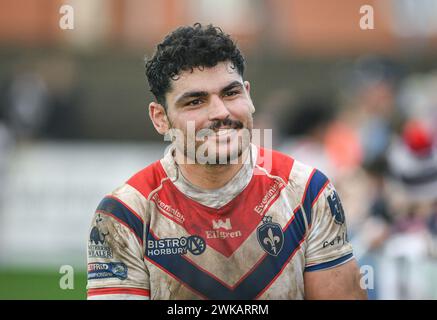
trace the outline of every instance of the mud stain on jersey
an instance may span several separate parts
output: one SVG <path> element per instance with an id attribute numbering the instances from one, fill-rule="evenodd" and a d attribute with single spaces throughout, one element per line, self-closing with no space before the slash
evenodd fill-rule
<path id="1" fill-rule="evenodd" d="M 107 230 L 107 235 L 105 239 L 108 245 L 110 246 L 114 253 L 120 255 L 120 253 L 128 248 L 129 242 L 129 237 L 130 235 L 128 230 L 118 223 L 105 216 L 101 222 L 102 229 Z"/>

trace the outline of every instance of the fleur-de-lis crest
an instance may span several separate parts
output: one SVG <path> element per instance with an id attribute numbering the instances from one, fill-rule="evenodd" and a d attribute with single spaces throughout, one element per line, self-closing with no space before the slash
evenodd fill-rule
<path id="1" fill-rule="evenodd" d="M 257 237 L 262 249 L 272 256 L 278 256 L 282 249 L 284 241 L 284 235 L 281 226 L 277 223 L 273 222 L 271 216 L 264 216 L 263 219 L 263 224 L 257 228 Z"/>
<path id="2" fill-rule="evenodd" d="M 280 237 L 278 236 L 274 236 L 273 233 L 272 228 L 269 228 L 267 233 L 268 237 L 264 238 L 263 243 L 267 245 L 268 244 L 270 244 L 272 250 L 276 255 L 277 251 L 276 244 L 280 242 Z"/>

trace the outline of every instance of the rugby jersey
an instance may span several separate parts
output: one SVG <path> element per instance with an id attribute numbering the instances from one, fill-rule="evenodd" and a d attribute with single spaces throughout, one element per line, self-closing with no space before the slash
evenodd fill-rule
<path id="1" fill-rule="evenodd" d="M 249 160 L 224 187 L 214 190 L 205 190 L 192 185 L 180 172 L 170 149 L 162 159 L 153 163 L 134 175 L 124 184 L 105 197 L 98 206 L 93 217 L 88 242 L 88 299 L 305 299 L 304 273 L 335 267 L 353 259 L 352 247 L 348 240 L 344 212 L 338 195 L 333 185 L 323 173 L 279 152 L 252 145 Z"/>

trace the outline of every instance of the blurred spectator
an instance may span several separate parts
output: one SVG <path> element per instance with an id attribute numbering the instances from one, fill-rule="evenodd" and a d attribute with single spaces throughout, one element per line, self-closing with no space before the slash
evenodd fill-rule
<path id="1" fill-rule="evenodd" d="M 364 56 L 356 60 L 351 71 L 343 80 L 345 82 L 344 91 L 347 91 L 346 96 L 346 108 L 345 112 L 349 112 L 351 116 L 349 123 L 356 130 L 359 137 L 363 155 L 362 161 L 364 165 L 368 165 L 375 161 L 379 161 L 385 157 L 385 153 L 390 143 L 392 131 L 398 120 L 398 114 L 395 106 L 397 91 L 397 87 L 401 77 L 401 70 L 396 64 L 389 60 L 374 56 Z"/>
<path id="2" fill-rule="evenodd" d="M 29 62 L 18 66 L 11 75 L 7 78 L 2 91 L 2 107 L 3 121 L 9 128 L 15 137 L 19 139 L 52 138 L 70 138 L 76 136 L 75 129 L 78 124 L 77 112 L 79 94 L 75 79 L 75 67 L 69 59 L 65 58 L 43 59 L 38 62 Z"/>
<path id="3" fill-rule="evenodd" d="M 38 135 L 46 124 L 47 119 L 49 94 L 46 83 L 40 75 L 32 70 L 19 70 L 12 75 L 7 86 L 5 100 L 5 117 L 15 135 L 21 138 L 30 138 Z"/>
<path id="4" fill-rule="evenodd" d="M 402 84 L 399 91 L 399 110 L 403 117 L 409 119 L 417 119 L 423 122 L 431 132 L 431 134 L 436 140 L 437 136 L 437 86 L 437 71 L 432 71 L 432 72 L 421 74 L 411 74 Z"/>
<path id="5" fill-rule="evenodd" d="M 76 138 L 81 134 L 78 128 L 80 127 L 78 111 L 81 103 L 81 97 L 82 91 L 77 80 L 77 67 L 71 58 L 64 56 L 59 56 L 42 61 L 39 65 L 39 69 L 45 80 L 49 91 L 48 107 L 49 111 L 47 115 L 46 124 L 41 135 L 46 138 L 65 139 Z"/>
<path id="6" fill-rule="evenodd" d="M 425 123 L 417 120 L 408 120 L 405 125 L 402 136 L 395 138 L 388 152 L 388 156 L 390 171 L 394 179 L 393 182 L 398 184 L 411 201 L 420 201 L 427 202 L 437 200 L 437 149 L 430 129 L 428 129 Z"/>
<path id="7" fill-rule="evenodd" d="M 335 170 L 333 161 L 326 147 L 326 138 L 328 128 L 336 113 L 336 106 L 331 97 L 318 94 L 311 95 L 307 94 L 298 99 L 294 104 L 290 105 L 287 109 L 291 115 L 286 116 L 281 119 L 282 134 L 284 135 L 284 141 L 281 149 L 286 153 L 291 155 L 296 159 L 317 168 L 329 176 L 333 175 Z"/>
<path id="8" fill-rule="evenodd" d="M 387 154 L 390 176 L 389 182 L 390 186 L 389 200 L 394 214 L 394 223 L 391 236 L 384 244 L 384 256 L 398 262 L 391 266 L 389 260 L 384 262 L 382 268 L 385 273 L 396 272 L 398 279 L 391 278 L 385 279 L 381 286 L 384 286 L 384 294 L 381 298 L 414 298 L 418 299 L 427 297 L 429 284 L 424 280 L 426 276 L 433 277 L 434 271 L 425 271 L 420 268 L 423 264 L 435 255 L 435 239 L 433 240 L 432 224 L 435 214 L 435 203 L 437 199 L 437 157 L 436 146 L 431 134 L 424 123 L 416 120 L 407 120 L 400 136 L 395 137 Z"/>

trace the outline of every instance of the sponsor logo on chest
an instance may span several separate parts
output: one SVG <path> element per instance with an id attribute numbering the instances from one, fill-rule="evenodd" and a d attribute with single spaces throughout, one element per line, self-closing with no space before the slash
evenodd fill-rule
<path id="1" fill-rule="evenodd" d="M 238 230 L 233 231 L 233 230 L 230 218 L 226 218 L 225 220 L 221 219 L 216 219 L 212 220 L 212 226 L 213 230 L 209 230 L 205 231 L 207 240 L 208 239 L 218 239 L 237 238 L 242 236 L 242 231 Z"/>
<path id="2" fill-rule="evenodd" d="M 274 198 L 280 193 L 284 186 L 284 185 L 281 181 L 277 180 L 274 183 L 267 191 L 264 195 L 260 203 L 259 203 L 254 207 L 254 211 L 260 215 L 262 216 L 273 198 Z"/>
<path id="3" fill-rule="evenodd" d="M 175 255 L 184 255 L 188 253 L 195 255 L 200 255 L 205 251 L 206 247 L 206 243 L 204 239 L 199 236 L 193 235 L 188 237 L 172 238 L 155 239 L 151 239 L 147 240 L 147 245 L 146 252 L 147 256 Z"/>
<path id="4" fill-rule="evenodd" d="M 161 200 L 161 199 L 156 192 L 152 198 L 152 199 L 156 204 L 159 209 L 176 220 L 179 223 L 183 224 L 185 220 L 185 218 L 183 214 L 177 209 L 166 203 Z"/>

